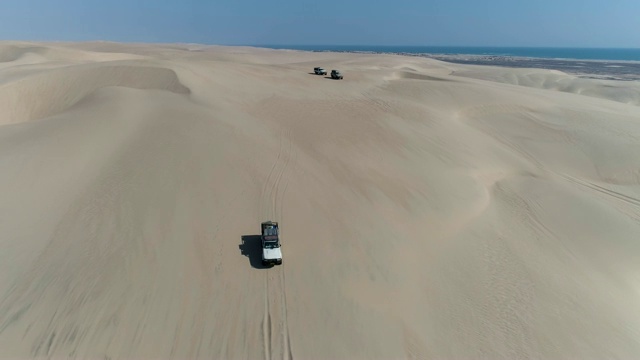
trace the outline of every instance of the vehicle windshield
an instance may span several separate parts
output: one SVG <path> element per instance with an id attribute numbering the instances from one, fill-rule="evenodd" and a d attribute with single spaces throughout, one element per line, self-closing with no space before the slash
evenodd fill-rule
<path id="1" fill-rule="evenodd" d="M 276 248 L 280 247 L 278 241 L 266 241 L 265 244 L 265 248 L 273 249 Z"/>

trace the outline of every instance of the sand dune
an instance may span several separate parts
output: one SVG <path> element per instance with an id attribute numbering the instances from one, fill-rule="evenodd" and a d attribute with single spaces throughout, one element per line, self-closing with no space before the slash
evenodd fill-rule
<path id="1" fill-rule="evenodd" d="M 88 95 L 101 88 L 112 86 L 146 89 L 166 90 L 179 93 L 188 93 L 189 89 L 180 83 L 175 72 L 169 69 L 159 67 L 113 64 L 114 65 L 97 66 L 91 65 L 66 67 L 39 72 L 0 86 L 0 112 L 2 116 L 1 124 L 20 122 L 39 119 L 56 114 L 68 109 Z"/>
<path id="2" fill-rule="evenodd" d="M 530 87 L 571 93 L 606 99 L 633 105 L 640 106 L 640 84 L 636 81 L 627 81 L 604 80 L 594 81 L 590 79 L 581 78 L 558 71 L 534 69 L 522 69 L 491 67 L 480 67 L 482 68 L 461 69 L 455 72 L 455 75 L 460 76 Z"/>
<path id="3" fill-rule="evenodd" d="M 0 357 L 291 359 L 394 359 L 635 358 L 640 351 L 640 110 L 636 83 L 577 79 L 551 71 L 502 69 L 448 64 L 429 59 L 384 55 L 318 53 L 182 44 L 165 45 L 97 43 L 65 44 L 2 43 L 0 53 Z M 284 265 L 261 269 L 257 239 L 260 222 L 269 219 L 281 222 Z M 309 74 L 315 65 L 344 71 L 343 82 Z"/>

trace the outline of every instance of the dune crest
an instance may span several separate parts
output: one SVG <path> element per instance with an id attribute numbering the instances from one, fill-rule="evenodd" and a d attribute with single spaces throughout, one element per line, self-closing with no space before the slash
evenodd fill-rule
<path id="1" fill-rule="evenodd" d="M 173 70 L 159 67 L 132 65 L 111 65 L 95 66 L 91 64 L 59 68 L 38 72 L 11 82 L 0 85 L 0 124 L 17 123 L 46 117 L 60 113 L 72 106 L 97 89 L 110 86 L 116 86 L 143 89 L 165 90 L 181 94 L 189 94 L 190 90 L 182 84 Z"/>
<path id="2" fill-rule="evenodd" d="M 637 106 L 640 106 L 640 84 L 636 81 L 597 80 L 581 78 L 558 71 L 534 69 L 511 69 L 486 67 L 480 70 L 476 69 L 455 71 L 456 76 L 473 78 L 535 88 L 549 90 L 553 90 L 592 97 L 605 99 Z"/>

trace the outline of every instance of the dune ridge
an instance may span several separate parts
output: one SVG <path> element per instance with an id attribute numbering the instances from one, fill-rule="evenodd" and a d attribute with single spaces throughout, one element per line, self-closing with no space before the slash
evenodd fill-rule
<path id="1" fill-rule="evenodd" d="M 533 69 L 523 69 L 484 67 L 481 70 L 475 69 L 455 71 L 455 75 L 463 77 L 467 77 L 541 89 L 558 91 L 605 99 L 632 105 L 640 106 L 640 86 L 637 81 L 598 80 L 581 78 L 558 71 Z"/>
<path id="2" fill-rule="evenodd" d="M 43 118 L 62 112 L 75 104 L 94 91 L 103 87 L 113 86 L 146 89 L 166 90 L 177 93 L 187 94 L 191 91 L 181 83 L 173 70 L 161 67 L 113 64 L 115 65 L 92 66 L 80 65 L 53 69 L 45 71 L 0 85 L 0 111 L 3 115 L 0 124 L 15 123 Z"/>

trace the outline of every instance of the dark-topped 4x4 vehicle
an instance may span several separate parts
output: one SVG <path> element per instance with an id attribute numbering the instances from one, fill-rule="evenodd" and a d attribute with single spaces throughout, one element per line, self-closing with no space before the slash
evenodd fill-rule
<path id="1" fill-rule="evenodd" d="M 341 72 L 337 70 L 332 70 L 331 73 L 331 78 L 334 79 L 343 79 L 343 76 Z"/>
<path id="2" fill-rule="evenodd" d="M 282 257 L 281 246 L 279 236 L 279 231 L 278 222 L 270 221 L 266 221 L 261 224 L 262 259 L 262 266 L 281 265 L 282 263 Z"/>

